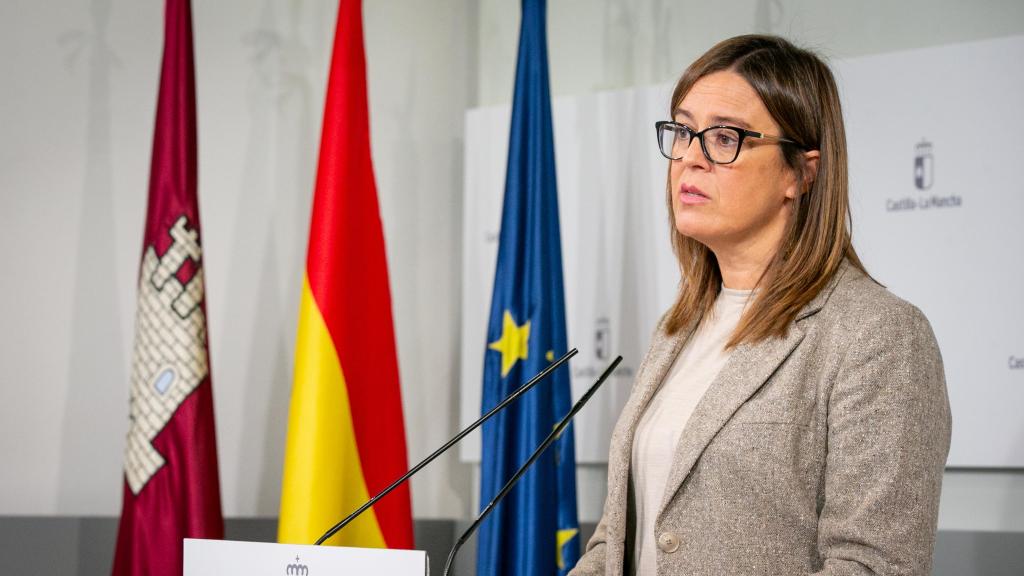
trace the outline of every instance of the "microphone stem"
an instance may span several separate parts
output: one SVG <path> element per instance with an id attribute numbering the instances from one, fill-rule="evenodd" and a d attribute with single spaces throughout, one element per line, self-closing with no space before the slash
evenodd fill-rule
<path id="1" fill-rule="evenodd" d="M 386 488 L 332 527 L 317 540 L 313 545 L 320 545 L 339 531 L 361 514 L 412 476 L 470 433 L 529 390 L 551 373 L 578 353 L 578 349 L 574 348 L 550 364 L 546 368 L 492 409 L 431 454 Z"/>
<path id="2" fill-rule="evenodd" d="M 526 461 L 493 498 L 472 524 L 462 535 L 453 547 L 447 559 L 442 576 L 448 575 L 454 559 L 458 551 L 484 520 L 532 465 L 554 441 L 558 438 L 574 417 L 589 400 L 606 379 L 611 375 L 623 358 L 619 355 L 602 374 L 598 380 L 590 387 Z"/>

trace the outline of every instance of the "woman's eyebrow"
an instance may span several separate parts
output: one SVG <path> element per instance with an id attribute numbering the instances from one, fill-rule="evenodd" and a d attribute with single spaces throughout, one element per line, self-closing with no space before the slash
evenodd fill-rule
<path id="1" fill-rule="evenodd" d="M 730 125 L 742 128 L 749 129 L 750 124 L 746 121 L 737 117 L 731 116 L 716 115 L 711 118 L 711 125 Z M 673 117 L 684 116 L 691 120 L 695 120 L 694 115 L 686 109 L 676 108 L 673 113 Z"/>
<path id="2" fill-rule="evenodd" d="M 742 128 L 749 128 L 750 124 L 744 120 L 733 116 L 714 116 L 712 119 L 712 123 L 718 125 L 730 125 Z"/>

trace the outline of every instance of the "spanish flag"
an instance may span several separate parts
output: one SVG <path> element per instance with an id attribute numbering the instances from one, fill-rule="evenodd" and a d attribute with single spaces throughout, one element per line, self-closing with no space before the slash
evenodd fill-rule
<path id="1" fill-rule="evenodd" d="M 327 93 L 305 273 L 300 304 L 294 375 L 285 453 L 278 538 L 280 542 L 310 544 L 336 523 L 407 470 L 405 437 L 384 242 L 371 159 L 361 5 L 360 0 L 340 0 Z M 337 545 L 368 547 L 413 548 L 410 496 L 407 486 L 403 485 L 326 542 Z"/>

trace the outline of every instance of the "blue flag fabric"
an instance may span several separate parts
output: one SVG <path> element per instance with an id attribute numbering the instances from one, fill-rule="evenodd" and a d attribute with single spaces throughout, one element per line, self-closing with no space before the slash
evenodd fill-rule
<path id="1" fill-rule="evenodd" d="M 558 208 L 546 42 L 546 0 L 523 0 L 521 27 L 500 240 L 485 355 L 482 409 L 488 411 L 567 350 Z M 580 547 L 576 506 L 574 436 L 570 425 L 482 525 L 478 543 L 477 575 L 484 576 L 529 576 L 566 574 L 578 560 Z M 482 427 L 481 506 L 486 505 L 571 408 L 571 395 L 568 368 L 564 366 Z"/>

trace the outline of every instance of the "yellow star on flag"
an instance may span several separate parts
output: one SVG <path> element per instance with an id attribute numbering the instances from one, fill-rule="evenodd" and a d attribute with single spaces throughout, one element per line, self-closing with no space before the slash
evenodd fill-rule
<path id="1" fill-rule="evenodd" d="M 489 344 L 488 348 L 500 352 L 502 356 L 501 376 L 505 378 L 517 360 L 527 360 L 530 329 L 530 321 L 526 321 L 521 327 L 516 324 L 510 312 L 506 310 L 503 317 L 502 335 L 498 340 Z"/>
<path id="2" fill-rule="evenodd" d="M 556 532 L 556 560 L 558 568 L 561 570 L 565 569 L 565 563 L 562 550 L 564 545 L 577 535 L 579 529 L 563 529 Z"/>

